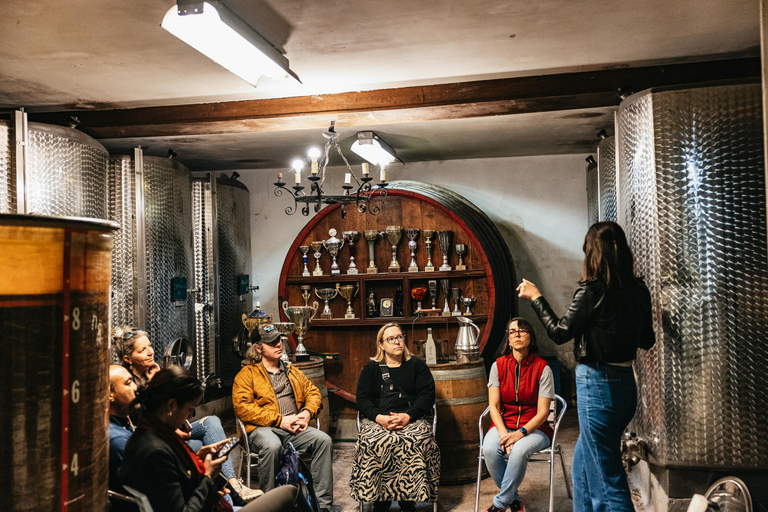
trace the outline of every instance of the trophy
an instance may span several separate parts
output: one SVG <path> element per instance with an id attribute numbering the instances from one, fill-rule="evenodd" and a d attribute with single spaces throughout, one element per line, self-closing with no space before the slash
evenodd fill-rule
<path id="1" fill-rule="evenodd" d="M 432 262 L 431 255 L 432 244 L 432 240 L 435 235 L 435 230 L 428 230 L 424 229 L 423 232 L 423 236 L 425 240 L 426 250 L 428 257 L 428 261 L 424 271 L 431 272 L 435 271 L 435 268 Z"/>
<path id="2" fill-rule="evenodd" d="M 476 299 L 473 295 L 472 297 L 462 297 L 461 301 L 464 305 L 466 307 L 466 311 L 464 312 L 464 316 L 472 316 L 471 307 L 473 307 L 476 301 Z"/>
<path id="3" fill-rule="evenodd" d="M 449 299 L 450 283 L 449 279 L 445 278 L 440 280 L 440 285 L 442 293 L 444 297 L 444 307 L 442 311 L 442 316 L 452 316 L 451 311 L 449 305 Z"/>
<path id="4" fill-rule="evenodd" d="M 356 296 L 359 291 L 359 284 L 348 284 L 343 286 L 336 282 L 336 289 L 341 296 L 347 301 L 347 308 L 344 319 L 355 319 L 356 317 L 352 308 L 351 303 L 352 299 Z"/>
<path id="5" fill-rule="evenodd" d="M 437 293 L 437 280 L 429 280 L 428 283 L 429 294 L 431 299 L 432 305 L 432 309 L 436 309 Z"/>
<path id="6" fill-rule="evenodd" d="M 350 258 L 350 263 L 346 274 L 358 274 L 358 269 L 356 265 L 355 260 L 353 249 L 354 245 L 357 240 L 359 236 L 359 231 L 343 231 L 342 233 L 344 241 L 346 241 L 349 248 Z"/>
<path id="7" fill-rule="evenodd" d="M 374 274 L 379 272 L 375 264 L 374 250 L 375 242 L 380 235 L 380 233 L 376 230 L 365 230 L 364 233 L 364 238 L 368 241 L 369 255 L 369 263 L 367 269 L 367 274 Z"/>
<path id="8" fill-rule="evenodd" d="M 272 322 L 272 316 L 268 314 L 261 308 L 260 304 L 257 300 L 254 311 L 249 314 L 242 314 L 242 320 L 244 327 L 248 330 L 249 336 L 252 331 L 262 324 L 268 324 Z"/>
<path id="9" fill-rule="evenodd" d="M 293 322 L 275 322 L 273 324 L 281 335 L 281 342 L 283 346 L 283 353 L 280 359 L 285 362 L 290 361 L 290 351 L 287 342 L 287 335 L 292 333 L 294 329 L 295 325 Z"/>
<path id="10" fill-rule="evenodd" d="M 323 310 L 321 314 L 321 319 L 332 319 L 333 317 L 332 313 L 329 306 L 329 301 L 336 297 L 338 294 L 338 290 L 334 288 L 316 288 L 315 293 L 318 298 L 324 301 L 324 306 Z"/>
<path id="11" fill-rule="evenodd" d="M 467 268 L 463 261 L 463 257 L 467 252 L 467 244 L 455 244 L 455 252 L 459 258 L 458 264 L 456 266 L 456 270 L 466 270 Z"/>
<path id="12" fill-rule="evenodd" d="M 392 251 L 392 260 L 389 265 L 388 270 L 390 272 L 400 272 L 400 266 L 397 260 L 397 247 L 402 235 L 402 226 L 386 226 L 385 233 L 390 244 Z"/>
<path id="13" fill-rule="evenodd" d="M 304 300 L 305 304 L 305 306 L 308 306 L 309 299 L 310 299 L 312 295 L 310 291 L 311 287 L 310 285 L 302 285 L 301 287 L 302 293 L 301 295 Z"/>
<path id="14" fill-rule="evenodd" d="M 308 258 L 309 246 L 300 246 L 299 248 L 303 256 L 302 255 L 303 261 L 303 268 L 302 277 L 306 277 L 310 276 L 310 272 L 309 272 L 307 264 L 308 262 Z"/>
<path id="15" fill-rule="evenodd" d="M 288 306 L 288 301 L 283 301 L 282 307 L 289 320 L 294 323 L 293 333 L 297 335 L 297 348 L 295 352 L 295 357 L 297 362 L 309 360 L 309 356 L 303 342 L 303 337 L 308 331 L 310 322 L 314 317 L 319 306 L 315 300 L 312 307 L 306 306 Z"/>
<path id="16" fill-rule="evenodd" d="M 407 238 L 411 241 L 408 242 L 408 247 L 411 251 L 411 259 L 410 264 L 408 268 L 408 272 L 418 272 L 419 270 L 415 258 L 415 253 L 418 247 L 416 240 L 419 234 L 419 228 L 409 228 L 405 230 Z"/>
<path id="17" fill-rule="evenodd" d="M 310 243 L 310 246 L 314 252 L 314 257 L 316 261 L 312 275 L 315 276 L 323 276 L 324 274 L 322 269 L 320 265 L 321 251 L 323 247 L 323 241 L 314 241 Z"/>
<path id="18" fill-rule="evenodd" d="M 344 244 L 344 240 L 336 238 L 337 230 L 332 228 L 329 231 L 330 238 L 328 240 L 324 240 L 322 243 L 333 259 L 331 267 L 330 275 L 340 275 L 341 271 L 336 260 L 339 252 Z"/>
<path id="19" fill-rule="evenodd" d="M 411 289 L 411 297 L 417 302 L 417 306 L 415 312 L 414 310 L 414 315 L 418 315 L 422 309 L 422 305 L 421 301 L 426 297 L 427 293 L 427 288 L 423 287 L 416 287 Z"/>
<path id="20" fill-rule="evenodd" d="M 461 294 L 461 288 L 452 288 L 451 291 L 454 304 L 454 308 L 452 312 L 452 316 L 461 316 L 462 314 L 459 307 L 460 300 Z"/>
<path id="21" fill-rule="evenodd" d="M 443 255 L 443 263 L 438 270 L 443 271 L 451 271 L 452 269 L 448 261 L 448 256 L 450 252 L 451 247 L 452 231 L 438 231 L 438 240 L 441 251 Z"/>

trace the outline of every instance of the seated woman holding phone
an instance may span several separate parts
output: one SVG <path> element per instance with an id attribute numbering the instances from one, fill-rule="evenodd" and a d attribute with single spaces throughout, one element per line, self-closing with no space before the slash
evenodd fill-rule
<path id="1" fill-rule="evenodd" d="M 117 354 L 123 365 L 131 374 L 136 385 L 140 388 L 148 384 L 156 373 L 160 371 L 160 366 L 154 361 L 154 352 L 147 332 L 127 327 L 123 327 L 113 330 L 113 343 Z M 202 446 L 214 444 L 227 438 L 219 418 L 213 414 L 191 422 L 183 422 L 177 433 L 190 447 L 196 453 Z M 221 471 L 229 483 L 234 504 L 242 506 L 248 501 L 255 499 L 264 493 L 260 490 L 255 490 L 245 486 L 236 476 L 231 462 L 227 459 L 222 466 Z"/>
<path id="2" fill-rule="evenodd" d="M 166 512 L 219 512 L 233 509 L 223 497 L 229 491 L 220 491 L 227 480 L 220 478 L 220 471 L 228 456 L 220 450 L 228 443 L 226 439 L 214 444 L 204 446 L 195 454 L 176 433 L 193 414 L 203 395 L 202 383 L 181 367 L 172 366 L 157 372 L 146 386 L 138 390 L 136 401 L 140 406 L 139 410 L 138 427 L 126 444 L 123 463 L 118 472 L 118 478 L 122 484 L 144 494 L 154 510 Z M 295 486 L 286 485 L 273 490 L 242 508 L 242 512 L 276 512 L 288 509 L 296 498 L 298 490 Z"/>

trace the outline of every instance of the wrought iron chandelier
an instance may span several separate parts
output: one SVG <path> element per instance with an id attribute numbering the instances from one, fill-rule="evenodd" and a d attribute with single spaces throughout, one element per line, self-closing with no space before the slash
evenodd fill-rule
<path id="1" fill-rule="evenodd" d="M 322 134 L 326 139 L 323 155 L 318 148 L 309 149 L 308 158 L 295 160 L 292 165 L 295 176 L 294 185 L 289 189 L 283 179 L 283 174 L 279 172 L 274 192 L 276 196 L 282 196 L 284 192 L 290 194 L 294 200 L 294 205 L 286 207 L 285 214 L 293 215 L 298 209 L 298 204 L 303 202 L 302 215 L 309 216 L 310 204 L 314 205 L 314 211 L 318 212 L 325 205 L 340 204 L 342 218 L 346 215 L 345 205 L 354 205 L 360 213 L 368 212 L 373 215 L 378 215 L 382 209 L 370 201 L 377 196 L 382 199 L 387 196 L 386 163 L 380 162 L 380 181 L 374 185 L 368 163 L 362 163 L 362 176 L 358 178 L 341 150 L 338 140 L 340 136 L 335 131 L 335 121 L 332 121 L 328 131 Z M 326 194 L 323 189 L 329 157 L 332 147 L 342 157 L 347 169 L 342 187 L 344 194 Z M 307 179 L 311 182 L 309 194 L 304 192 L 305 188 L 301 183 L 301 171 L 308 163 L 310 167 L 310 173 Z"/>

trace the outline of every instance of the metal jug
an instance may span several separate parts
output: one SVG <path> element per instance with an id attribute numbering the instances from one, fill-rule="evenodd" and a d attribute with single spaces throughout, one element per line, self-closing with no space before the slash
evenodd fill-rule
<path id="1" fill-rule="evenodd" d="M 479 353 L 478 338 L 480 335 L 480 330 L 478 326 L 472 322 L 469 318 L 463 316 L 461 317 L 456 317 L 459 322 L 459 328 L 455 348 L 457 359 L 457 363 L 461 364 L 479 360 Z"/>

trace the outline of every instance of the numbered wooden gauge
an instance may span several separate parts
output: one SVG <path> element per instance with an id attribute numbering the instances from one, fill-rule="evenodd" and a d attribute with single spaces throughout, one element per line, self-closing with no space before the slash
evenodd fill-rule
<path id="1" fill-rule="evenodd" d="M 107 504 L 108 466 L 108 403 L 109 323 L 108 308 L 111 271 L 112 231 L 119 226 L 110 222 L 0 214 L 0 338 L 0 433 L 0 488 L 5 510 L 87 511 L 104 510 Z"/>

